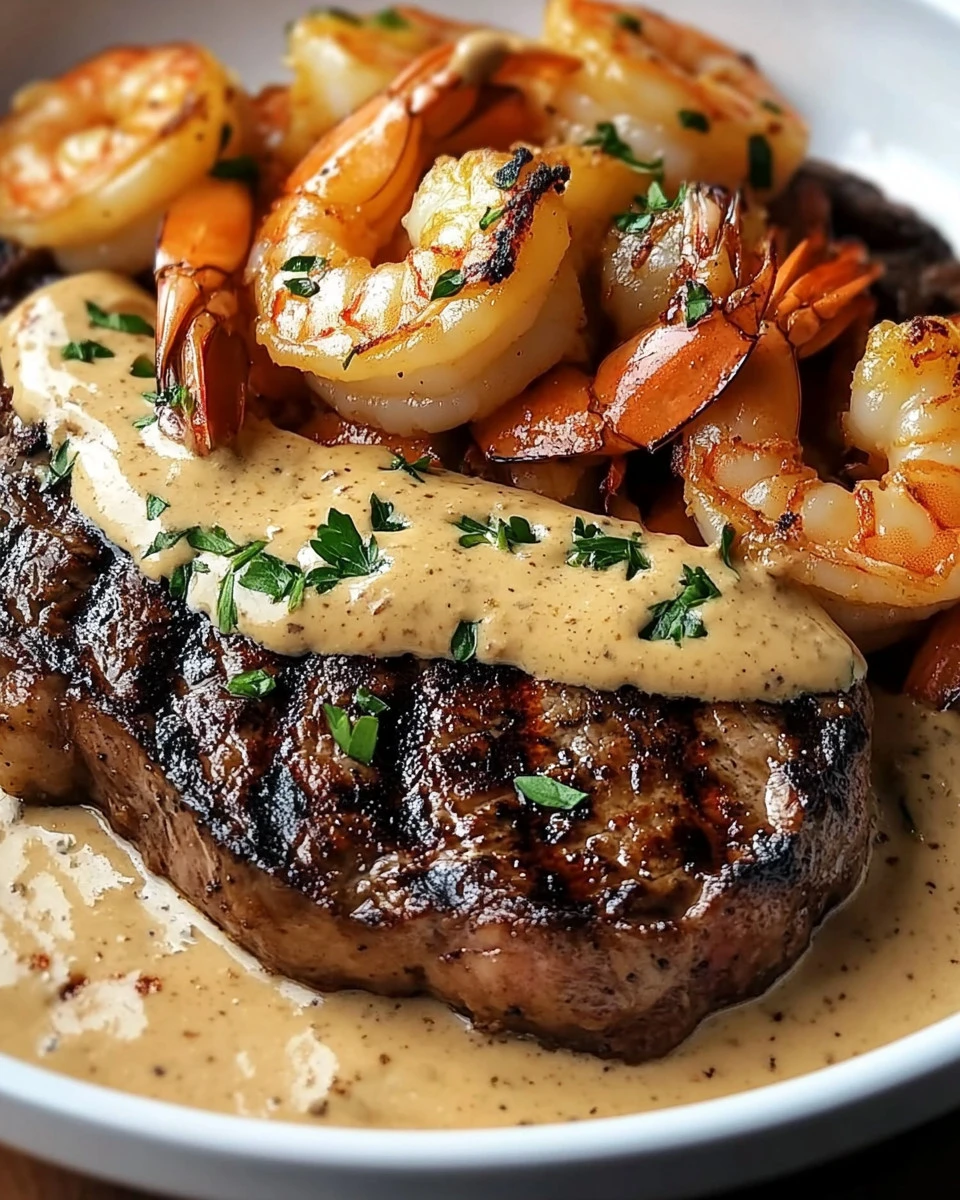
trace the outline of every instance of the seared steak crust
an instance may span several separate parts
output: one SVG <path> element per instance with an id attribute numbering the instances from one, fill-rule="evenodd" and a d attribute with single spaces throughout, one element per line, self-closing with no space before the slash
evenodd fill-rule
<path id="1" fill-rule="evenodd" d="M 46 451 L 41 431 L 22 426 L 0 396 L 0 785 L 28 799 L 90 801 L 142 851 L 146 861 L 267 966 L 323 988 L 361 987 L 391 994 L 433 992 L 487 1029 L 530 1032 L 546 1042 L 636 1060 L 668 1051 L 710 1011 L 759 992 L 799 956 L 822 915 L 856 886 L 867 857 L 871 828 L 867 772 L 869 701 L 865 688 L 776 706 L 661 699 L 626 688 L 614 695 L 534 680 L 514 670 L 471 664 L 337 657 L 279 658 L 240 636 L 225 637 L 148 579 L 80 517 L 63 488 L 43 491 L 37 482 Z M 352 695 L 362 683 L 388 702 L 374 767 L 344 758 L 328 733 L 323 702 L 354 709 Z M 517 797 L 511 780 L 560 765 L 564 780 L 590 794 L 573 813 L 544 809 Z M 277 691 L 259 702 L 229 696 L 226 678 L 257 665 L 276 673 Z"/>

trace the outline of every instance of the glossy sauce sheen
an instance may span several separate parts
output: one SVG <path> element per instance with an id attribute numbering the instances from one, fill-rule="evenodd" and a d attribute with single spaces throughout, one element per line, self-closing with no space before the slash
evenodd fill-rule
<path id="1" fill-rule="evenodd" d="M 535 1123 L 643 1111 L 727 1094 L 788 1078 L 868 1051 L 956 1012 L 960 1004 L 960 809 L 960 716 L 926 711 L 909 700 L 877 694 L 876 776 L 882 815 L 872 865 L 862 890 L 824 926 L 800 965 L 763 998 L 714 1018 L 667 1058 L 637 1068 L 542 1048 L 517 1038 L 497 1040 L 476 1033 L 442 1006 L 427 1000 L 395 1000 L 349 992 L 321 996 L 268 976 L 178 898 L 168 884 L 145 878 L 136 860 L 84 809 L 28 809 L 18 821 L 12 800 L 0 812 L 0 877 L 11 884 L 0 891 L 0 1049 L 68 1074 L 155 1097 L 243 1114 L 364 1126 L 441 1127 Z"/>
<path id="2" fill-rule="evenodd" d="M 652 565 L 627 582 L 623 563 L 603 572 L 566 564 L 576 511 L 549 500 L 445 472 L 428 474 L 421 483 L 403 471 L 387 471 L 392 455 L 377 446 L 326 448 L 266 424 L 248 422 L 236 453 L 226 449 L 200 460 L 152 426 L 138 431 L 133 422 L 151 413 L 142 395 L 152 382 L 129 375 L 134 357 L 153 351 L 150 338 L 90 326 L 84 302 L 154 320 L 154 301 L 135 285 L 116 276 L 96 272 L 60 281 L 34 294 L 0 326 L 0 362 L 21 418 L 45 423 L 55 447 L 67 438 L 77 458 L 70 485 L 78 507 L 154 579 L 195 555 L 185 541 L 150 558 L 143 555 L 160 531 L 220 526 L 240 545 L 264 538 L 269 552 L 308 571 L 322 562 L 308 544 L 332 508 L 351 516 L 362 536 L 369 536 L 371 493 L 392 503 L 409 528 L 376 536 L 385 564 L 376 574 L 344 580 L 322 595 L 308 588 L 304 605 L 292 614 L 263 594 L 235 587 L 239 630 L 271 650 L 294 655 L 309 652 L 389 656 L 410 652 L 425 658 L 451 657 L 451 639 L 460 621 L 479 621 L 478 658 L 516 666 L 536 677 L 611 691 L 627 683 L 664 696 L 695 695 L 707 700 L 784 699 L 804 692 L 842 691 L 865 672 L 864 660 L 815 603 L 756 567 L 727 568 L 715 548 L 695 548 L 674 537 L 644 533 L 643 547 Z M 651 605 L 678 596 L 683 565 L 702 566 L 722 594 L 699 608 L 708 636 L 675 643 L 642 641 L 637 634 L 651 620 Z M 486 543 L 464 550 L 453 522 L 465 515 L 481 520 L 525 516 L 541 540 L 506 552 Z M 193 575 L 189 604 L 213 615 L 227 558 L 205 554 L 209 573 Z M 95 339 L 116 355 L 89 363 L 62 360 L 61 351 L 70 340 Z M 637 529 L 627 522 L 580 514 L 613 535 L 627 537 Z M 169 504 L 159 519 L 148 520 L 145 498 L 152 493 Z"/>

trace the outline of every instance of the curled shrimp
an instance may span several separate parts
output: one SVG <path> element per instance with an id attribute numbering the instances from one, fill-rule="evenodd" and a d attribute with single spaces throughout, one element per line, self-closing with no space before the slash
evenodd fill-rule
<path id="1" fill-rule="evenodd" d="M 312 9 L 293 22 L 288 31 L 287 65 L 294 71 L 285 116 L 286 128 L 280 153 L 290 168 L 302 159 L 320 136 L 388 86 L 397 75 L 425 51 L 470 32 L 471 26 L 406 5 L 363 16 L 341 9 Z"/>
<path id="2" fill-rule="evenodd" d="M 230 443 L 239 431 L 244 415 L 250 359 L 246 333 L 250 321 L 245 317 L 241 290 L 243 270 L 252 239 L 254 214 L 251 191 L 243 182 L 208 177 L 179 195 L 166 212 L 159 238 L 155 272 L 158 300 L 156 375 L 158 383 L 157 414 L 164 432 L 186 442 L 197 454 L 205 455 L 218 446 Z"/>
<path id="3" fill-rule="evenodd" d="M 235 124 L 236 92 L 224 68 L 204 49 L 186 42 L 154 47 L 126 47 L 109 50 L 83 63 L 58 78 L 27 86 L 14 97 L 11 114 L 0 123 L 0 235 L 30 246 L 52 247 L 65 270 L 84 270 L 96 266 L 134 272 L 150 265 L 159 217 L 177 195 L 206 174 L 218 156 L 224 128 Z"/>
<path id="4" fill-rule="evenodd" d="M 507 461 L 585 454 L 617 455 L 638 447 L 652 450 L 676 434 L 680 427 L 719 395 L 748 358 L 759 336 L 774 279 L 771 241 L 759 225 L 745 220 L 740 196 L 700 184 L 687 188 L 671 203 L 655 183 L 649 191 L 640 233 L 616 233 L 628 247 L 622 261 L 613 253 L 613 283 L 606 279 L 604 302 L 622 339 L 593 372 L 567 365 L 559 365 L 473 430 L 487 456 Z"/>
<path id="5" fill-rule="evenodd" d="M 674 191 L 684 179 L 696 179 L 735 188 L 748 184 L 759 194 L 774 194 L 782 189 L 806 155 L 808 132 L 802 119 L 748 57 L 698 31 L 645 8 L 586 0 L 548 0 L 543 38 L 548 45 L 583 58 L 583 69 L 569 80 L 557 99 L 558 127 L 562 140 L 580 141 L 591 135 L 617 141 L 642 161 L 662 158 L 667 187 Z"/>
<path id="6" fill-rule="evenodd" d="M 769 559 L 794 580 L 814 590 L 836 621 L 868 648 L 901 633 L 905 626 L 960 600 L 960 327 L 956 320 L 919 316 L 900 325 L 885 320 L 870 331 L 865 352 L 854 373 L 843 429 L 849 447 L 867 460 L 857 471 L 865 476 L 851 488 L 823 479 L 806 463 L 799 438 L 800 394 L 796 378 L 772 353 L 765 372 L 741 380 L 691 430 L 685 443 L 683 471 L 686 499 L 701 530 L 711 531 L 728 522 L 738 531 L 744 555 Z"/>
<path id="7" fill-rule="evenodd" d="M 503 38 L 474 35 L 425 54 L 380 95 L 322 139 L 294 173 L 263 227 L 250 261 L 258 308 L 257 335 L 275 362 L 305 370 L 314 389 L 345 418 L 403 435 L 447 430 L 490 412 L 563 357 L 581 354 L 582 305 L 576 275 L 569 261 L 570 233 L 562 199 L 570 167 L 521 147 L 513 155 L 497 149 L 463 150 L 473 145 L 507 147 L 522 137 L 536 137 L 541 110 L 515 82 L 534 75 L 570 72 L 571 59 L 542 51 L 514 49 Z"/>

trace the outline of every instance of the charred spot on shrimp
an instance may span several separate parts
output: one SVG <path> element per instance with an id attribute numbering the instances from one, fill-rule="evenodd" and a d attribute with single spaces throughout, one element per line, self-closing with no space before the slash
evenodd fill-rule
<path id="1" fill-rule="evenodd" d="M 554 164 L 541 162 L 519 182 L 513 194 L 503 208 L 494 236 L 494 251 L 487 260 L 468 265 L 464 273 L 464 283 L 484 282 L 494 284 L 503 282 L 513 274 L 524 239 L 532 224 L 538 202 L 551 190 L 559 194 L 563 193 L 571 175 L 570 167 L 566 163 Z"/>
<path id="2" fill-rule="evenodd" d="M 509 190 L 517 185 L 522 168 L 533 160 L 533 153 L 526 147 L 518 147 L 511 160 L 494 173 L 493 182 L 500 190 Z"/>

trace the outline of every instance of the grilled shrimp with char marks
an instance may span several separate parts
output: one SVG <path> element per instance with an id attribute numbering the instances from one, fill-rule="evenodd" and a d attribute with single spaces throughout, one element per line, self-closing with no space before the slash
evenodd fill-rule
<path id="1" fill-rule="evenodd" d="M 56 79 L 29 85 L 14 97 L 11 114 L 0 123 L 0 234 L 27 246 L 53 248 L 64 269 L 76 271 L 99 267 L 135 272 L 150 265 L 159 219 L 172 200 L 208 172 L 218 156 L 225 131 L 237 131 L 239 95 L 224 68 L 204 49 L 186 42 L 152 47 L 121 47 L 95 56 Z"/>
<path id="2" fill-rule="evenodd" d="M 772 356 L 765 372 L 740 380 L 689 432 L 684 454 L 686 498 L 702 531 L 730 522 L 741 536 L 741 549 L 747 556 L 770 557 L 788 576 L 813 589 L 836 621 L 868 648 L 899 635 L 906 626 L 960 600 L 960 326 L 955 318 L 919 317 L 900 325 L 885 320 L 870 331 L 865 352 L 854 373 L 844 430 L 848 444 L 867 460 L 853 489 L 822 479 L 805 461 L 799 437 L 800 395 L 795 372 Z"/>
<path id="3" fill-rule="evenodd" d="M 511 155 L 505 148 L 539 133 L 543 109 L 523 88 L 523 80 L 568 74 L 576 65 L 569 58 L 488 35 L 475 35 L 425 54 L 389 88 L 323 138 L 294 173 L 263 227 L 250 260 L 258 311 L 257 335 L 275 362 L 303 369 L 316 391 L 345 418 L 404 435 L 449 429 L 491 412 L 563 357 L 579 354 L 583 311 L 577 278 L 568 256 L 571 238 L 562 198 L 570 167 L 522 147 Z"/>
<path id="4" fill-rule="evenodd" d="M 808 133 L 805 123 L 750 59 L 715 39 L 646 8 L 584 0 L 548 0 L 543 37 L 548 45 L 581 57 L 584 65 L 558 95 L 556 127 L 561 139 L 579 141 L 591 135 L 615 133 L 640 161 L 663 158 L 666 185 L 674 191 L 682 181 L 694 179 L 735 188 L 748 184 L 761 195 L 775 194 L 784 186 L 806 155 Z"/>

